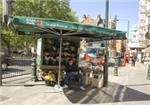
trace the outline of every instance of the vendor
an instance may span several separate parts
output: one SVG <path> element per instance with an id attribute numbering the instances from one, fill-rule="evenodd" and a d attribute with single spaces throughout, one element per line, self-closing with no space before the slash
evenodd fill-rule
<path id="1" fill-rule="evenodd" d="M 81 69 L 80 69 L 75 65 L 73 60 L 71 59 L 69 59 L 69 61 L 67 65 L 66 66 L 66 74 L 65 78 L 64 83 L 65 86 L 63 87 L 68 87 L 69 81 L 71 78 L 72 77 L 76 75 L 77 75 L 77 76 L 79 80 L 80 88 L 81 90 L 85 90 L 85 88 L 83 86 L 83 73 L 81 71 Z"/>

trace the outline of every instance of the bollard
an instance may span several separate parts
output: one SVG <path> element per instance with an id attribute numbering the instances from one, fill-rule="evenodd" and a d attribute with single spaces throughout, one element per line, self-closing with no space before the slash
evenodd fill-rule
<path id="1" fill-rule="evenodd" d="M 118 66 L 116 64 L 114 67 L 114 76 L 118 76 Z"/>
<path id="2" fill-rule="evenodd" d="M 35 83 L 38 79 L 37 80 L 36 69 L 36 58 L 34 56 L 32 59 L 32 64 L 31 65 L 32 69 L 32 73 L 31 80 L 33 80 Z"/>
<path id="3" fill-rule="evenodd" d="M 147 79 L 150 80 L 150 64 L 148 64 L 148 68 L 147 75 Z"/>
<path id="4" fill-rule="evenodd" d="M 118 76 L 118 67 L 119 61 L 119 57 L 115 57 L 115 61 L 114 72 L 114 76 Z"/>

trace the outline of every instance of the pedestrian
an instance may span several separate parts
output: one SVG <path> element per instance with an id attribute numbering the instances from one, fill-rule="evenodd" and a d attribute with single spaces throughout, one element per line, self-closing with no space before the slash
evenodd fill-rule
<path id="1" fill-rule="evenodd" d="M 124 54 L 124 59 L 125 63 L 129 63 L 130 55 L 130 53 L 127 49 Z"/>
<path id="2" fill-rule="evenodd" d="M 132 66 L 135 66 L 136 58 L 136 56 L 134 52 L 131 58 L 132 62 Z"/>

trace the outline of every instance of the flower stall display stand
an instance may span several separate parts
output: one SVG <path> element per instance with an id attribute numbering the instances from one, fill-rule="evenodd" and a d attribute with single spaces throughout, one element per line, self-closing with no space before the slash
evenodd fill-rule
<path id="1" fill-rule="evenodd" d="M 93 74 L 93 77 L 91 82 L 91 86 L 94 87 L 98 88 L 102 88 L 103 84 L 103 76 L 101 71 L 99 74 Z"/>
<path id="2" fill-rule="evenodd" d="M 94 72 L 93 70 L 93 75 L 92 79 L 91 84 L 92 87 L 101 88 L 103 87 L 103 73 L 102 66 L 98 66 L 98 64 L 95 68 Z"/>

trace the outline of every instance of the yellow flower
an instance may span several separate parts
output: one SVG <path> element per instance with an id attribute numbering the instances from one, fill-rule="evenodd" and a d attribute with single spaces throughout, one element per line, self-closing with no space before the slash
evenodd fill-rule
<path id="1" fill-rule="evenodd" d="M 47 73 L 44 77 L 43 75 L 43 79 L 46 81 L 55 81 L 56 79 L 55 80 L 55 75 L 52 73 Z"/>

